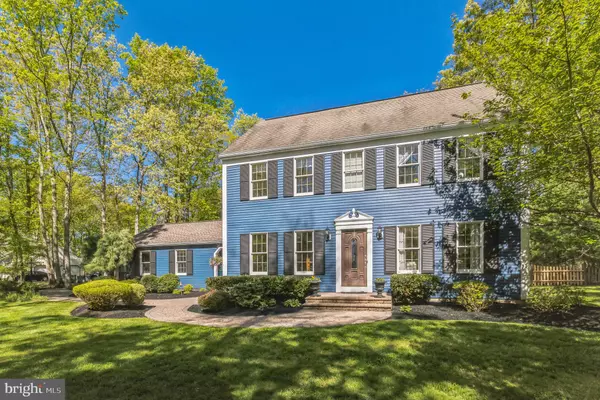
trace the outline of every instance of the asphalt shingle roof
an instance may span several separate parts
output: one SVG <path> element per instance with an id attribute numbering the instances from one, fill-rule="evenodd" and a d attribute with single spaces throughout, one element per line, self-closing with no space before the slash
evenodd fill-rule
<path id="1" fill-rule="evenodd" d="M 465 122 L 462 116 L 467 113 L 473 115 L 483 111 L 484 102 L 494 97 L 494 90 L 482 84 L 474 84 L 454 88 L 407 95 L 389 99 L 270 119 L 260 121 L 251 129 L 229 146 L 222 154 L 223 158 L 239 155 L 290 149 L 308 146 L 316 146 L 348 140 L 372 139 L 385 134 L 396 133 L 401 134 L 421 129 L 444 126 Z M 469 97 L 463 99 L 463 93 L 470 93 Z"/>
<path id="2" fill-rule="evenodd" d="M 137 247 L 150 247 L 157 246 L 159 247 L 173 245 L 189 245 L 222 244 L 222 223 L 219 219 L 218 221 L 208 221 L 184 223 L 172 224 L 162 224 L 156 225 L 135 235 L 134 240 Z"/>

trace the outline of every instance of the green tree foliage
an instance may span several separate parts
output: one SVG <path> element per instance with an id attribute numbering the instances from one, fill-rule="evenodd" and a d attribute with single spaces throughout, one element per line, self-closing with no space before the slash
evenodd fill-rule
<path id="1" fill-rule="evenodd" d="M 128 265 L 132 258 L 135 247 L 132 234 L 127 229 L 116 232 L 108 232 L 98 241 L 96 251 L 92 260 L 86 267 L 86 270 L 90 272 L 95 271 L 112 272 Z"/>
<path id="2" fill-rule="evenodd" d="M 246 114 L 241 108 L 236 111 L 235 118 L 232 128 L 233 133 L 236 138 L 241 136 L 253 127 L 260 119 L 257 114 Z"/>
<path id="3" fill-rule="evenodd" d="M 498 96 L 487 104 L 486 113 L 478 118 L 487 118 L 491 125 L 484 129 L 497 132 L 486 144 L 486 150 L 491 153 L 501 196 L 519 210 L 529 209 L 536 254 L 539 260 L 558 262 L 578 258 L 599 258 L 600 217 L 599 190 L 600 180 L 600 112 L 597 106 L 600 102 L 600 52 L 597 47 L 600 42 L 600 0 L 522 0 L 485 2 L 484 6 L 469 0 L 463 19 L 454 19 L 455 53 L 451 56 L 452 70 L 442 71 L 441 88 L 479 79 L 497 90 Z"/>

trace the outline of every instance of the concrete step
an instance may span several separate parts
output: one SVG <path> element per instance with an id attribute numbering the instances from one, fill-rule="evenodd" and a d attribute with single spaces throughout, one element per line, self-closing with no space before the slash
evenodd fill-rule
<path id="1" fill-rule="evenodd" d="M 334 298 L 306 297 L 306 303 L 312 303 L 316 304 L 323 303 L 335 303 L 352 305 L 355 304 L 368 304 L 377 305 L 381 304 L 391 306 L 391 299 L 375 299 L 371 300 L 359 299 L 342 299 Z"/>
<path id="2" fill-rule="evenodd" d="M 308 306 L 304 303 L 304 308 L 312 310 L 335 311 L 343 311 L 366 312 L 391 312 L 391 307 L 382 308 L 366 307 L 356 308 L 358 307 L 348 306 L 334 307 L 321 305 L 317 306 Z"/>

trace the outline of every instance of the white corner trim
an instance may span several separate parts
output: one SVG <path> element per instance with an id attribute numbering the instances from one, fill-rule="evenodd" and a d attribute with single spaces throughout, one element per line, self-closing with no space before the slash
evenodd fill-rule
<path id="1" fill-rule="evenodd" d="M 213 258 L 217 257 L 220 251 L 221 251 L 221 255 L 223 255 L 223 247 L 221 246 L 222 247 L 218 247 L 213 254 Z M 213 276 L 216 277 L 218 276 L 218 265 L 214 265 L 213 268 Z"/>
<path id="2" fill-rule="evenodd" d="M 336 231 L 336 292 L 372 292 L 373 284 L 373 222 L 374 218 L 372 216 L 359 212 L 359 216 L 350 218 L 347 213 L 335 219 L 334 223 Z M 367 234 L 367 285 L 364 287 L 342 287 L 342 232 L 347 230 L 366 230 Z"/>
<path id="3" fill-rule="evenodd" d="M 525 209 L 523 221 L 521 224 L 520 235 L 520 279 L 521 283 L 520 292 L 521 299 L 524 300 L 527 298 L 529 290 L 531 286 L 532 274 L 530 260 L 530 238 L 529 217 L 529 210 Z"/>
<path id="4" fill-rule="evenodd" d="M 227 165 L 223 164 L 222 167 L 222 260 L 223 258 L 222 265 L 223 276 L 227 276 L 228 272 L 227 265 Z"/>

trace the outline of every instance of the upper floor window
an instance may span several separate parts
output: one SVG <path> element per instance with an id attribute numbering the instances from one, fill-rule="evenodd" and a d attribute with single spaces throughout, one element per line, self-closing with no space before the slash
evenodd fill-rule
<path id="1" fill-rule="evenodd" d="M 268 194 L 267 187 L 267 163 L 265 162 L 259 163 L 251 164 L 251 199 L 262 199 L 267 198 Z"/>
<path id="2" fill-rule="evenodd" d="M 398 164 L 398 186 L 411 185 L 419 184 L 419 143 L 399 145 L 397 158 Z"/>
<path id="3" fill-rule="evenodd" d="M 313 264 L 314 260 L 313 231 L 299 231 L 295 233 L 295 275 L 310 275 L 314 274 L 314 269 Z"/>
<path id="4" fill-rule="evenodd" d="M 267 234 L 265 233 L 250 234 L 251 245 L 250 243 L 251 253 L 251 264 L 250 275 L 266 275 L 268 272 L 268 247 Z"/>
<path id="5" fill-rule="evenodd" d="M 477 180 L 482 178 L 483 164 L 483 159 L 481 151 L 479 148 L 474 146 L 475 138 L 469 137 L 471 138 L 460 138 L 457 142 L 457 165 L 456 169 L 457 173 L 457 180 L 461 181 L 470 180 Z"/>
<path id="6" fill-rule="evenodd" d="M 176 274 L 181 275 L 186 275 L 187 273 L 187 250 L 176 250 L 175 253 L 175 262 Z"/>
<path id="7" fill-rule="evenodd" d="M 404 226 L 398 227 L 397 245 L 398 251 L 398 273 L 415 273 L 419 272 L 420 260 L 420 228 L 417 224 L 416 226 Z"/>
<path id="8" fill-rule="evenodd" d="M 364 190 L 364 161 L 363 150 L 358 151 L 344 152 L 344 172 L 343 170 L 344 178 L 344 191 Z"/>
<path id="9" fill-rule="evenodd" d="M 151 268 L 150 263 L 151 265 L 150 256 L 151 258 L 150 251 L 141 251 L 140 254 L 140 266 L 141 274 L 143 275 L 147 275 L 151 274 Z"/>
<path id="10" fill-rule="evenodd" d="M 313 157 L 311 156 L 309 157 L 295 158 L 295 195 L 305 195 L 313 193 Z"/>
<path id="11" fill-rule="evenodd" d="M 457 241 L 456 245 L 457 249 L 457 273 L 483 273 L 483 222 L 470 222 L 468 223 L 457 223 Z"/>

